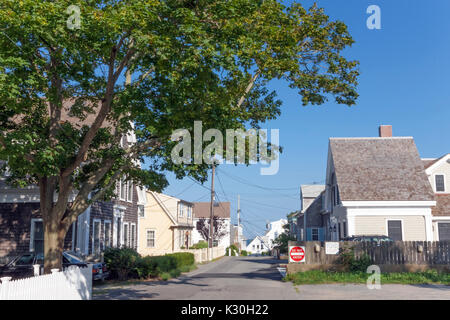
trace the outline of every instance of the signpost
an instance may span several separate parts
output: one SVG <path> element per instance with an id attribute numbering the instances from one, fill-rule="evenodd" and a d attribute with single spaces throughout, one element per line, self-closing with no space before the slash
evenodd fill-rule
<path id="1" fill-rule="evenodd" d="M 304 263 L 305 261 L 305 247 L 303 246 L 290 246 L 289 249 L 289 262 L 292 263 Z"/>

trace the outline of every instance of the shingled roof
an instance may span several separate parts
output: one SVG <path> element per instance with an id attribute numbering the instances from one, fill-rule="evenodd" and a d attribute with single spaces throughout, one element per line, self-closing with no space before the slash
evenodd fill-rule
<path id="1" fill-rule="evenodd" d="M 194 218 L 210 218 L 210 202 L 194 202 L 193 210 L 194 216 Z M 230 202 L 219 202 L 221 203 L 216 203 L 214 207 L 214 215 L 215 217 L 224 218 L 230 218 Z"/>
<path id="2" fill-rule="evenodd" d="M 339 186 L 340 198 L 344 201 L 434 201 L 434 194 L 424 170 L 424 166 L 412 137 L 390 137 L 388 138 L 330 138 L 330 150 L 335 169 L 337 182 Z"/>
<path id="3" fill-rule="evenodd" d="M 436 206 L 432 208 L 432 215 L 435 216 L 450 216 L 450 194 L 436 194 L 435 197 L 436 202 Z"/>

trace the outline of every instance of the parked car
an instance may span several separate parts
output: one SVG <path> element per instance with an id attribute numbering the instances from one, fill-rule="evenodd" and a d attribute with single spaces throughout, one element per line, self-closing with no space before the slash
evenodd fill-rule
<path id="1" fill-rule="evenodd" d="M 348 237 L 343 240 L 346 241 L 362 241 L 375 242 L 378 244 L 380 244 L 382 242 L 386 241 L 390 242 L 393 241 L 390 237 L 383 235 L 361 235 L 363 236 L 358 236 Z"/>
<path id="2" fill-rule="evenodd" d="M 11 277 L 13 280 L 30 277 L 34 276 L 34 269 L 33 265 L 39 264 L 41 270 L 43 267 L 43 254 L 27 253 L 15 258 L 7 264 L 1 267 L 0 268 L 0 277 Z M 62 266 L 64 270 L 71 266 L 77 266 L 81 268 L 87 267 L 87 263 L 83 261 L 80 257 L 73 252 L 69 251 L 65 251 L 63 254 Z M 110 275 L 107 269 L 105 263 L 97 263 L 93 265 L 93 280 L 104 280 Z"/>

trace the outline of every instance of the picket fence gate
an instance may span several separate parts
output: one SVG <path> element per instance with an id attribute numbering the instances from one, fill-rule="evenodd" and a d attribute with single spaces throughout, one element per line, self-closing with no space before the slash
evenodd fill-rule
<path id="1" fill-rule="evenodd" d="M 82 268 L 72 266 L 63 271 L 55 272 L 51 274 L 42 275 L 18 280 L 8 281 L 4 277 L 0 287 L 0 300 L 91 300 L 92 296 L 92 264 L 89 264 L 88 267 Z"/>

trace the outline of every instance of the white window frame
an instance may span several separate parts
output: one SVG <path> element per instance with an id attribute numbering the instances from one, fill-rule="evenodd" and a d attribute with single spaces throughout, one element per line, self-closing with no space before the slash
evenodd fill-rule
<path id="1" fill-rule="evenodd" d="M 126 201 L 127 195 L 127 184 L 124 177 L 119 180 L 119 199 L 123 201 Z M 124 197 L 122 197 L 122 190 L 124 189 L 124 185 L 125 187 Z"/>
<path id="2" fill-rule="evenodd" d="M 180 201 L 179 208 L 179 217 L 183 217 L 183 205 Z"/>
<path id="3" fill-rule="evenodd" d="M 127 181 L 126 186 L 126 201 L 128 202 L 132 202 L 133 200 L 133 182 L 131 181 Z M 130 189 L 131 187 L 131 191 Z"/>
<path id="4" fill-rule="evenodd" d="M 403 241 L 407 241 L 405 240 L 404 229 L 404 223 L 403 219 L 391 218 L 387 219 L 386 220 L 386 236 L 390 237 L 389 236 L 388 222 L 391 221 L 400 221 L 401 223 L 402 240 Z"/>
<path id="5" fill-rule="evenodd" d="M 109 248 L 107 247 L 112 247 L 112 224 L 111 220 L 104 220 L 104 226 L 103 231 L 104 239 L 103 237 L 104 243 L 104 249 Z M 106 242 L 106 225 L 109 224 L 109 243 Z"/>
<path id="6" fill-rule="evenodd" d="M 192 208 L 193 207 L 189 206 L 187 208 L 187 218 L 191 218 L 192 216 Z"/>
<path id="7" fill-rule="evenodd" d="M 130 226 L 130 247 L 134 249 L 137 247 L 137 230 L 136 225 L 135 223 L 131 223 Z M 133 229 L 134 229 L 134 239 L 131 237 Z"/>
<path id="8" fill-rule="evenodd" d="M 130 230 L 130 223 L 128 222 L 124 222 L 122 225 L 122 232 L 123 246 L 129 248 L 130 236 L 129 238 Z M 125 237 L 125 226 L 127 226 L 127 232 L 127 237 Z"/>
<path id="9" fill-rule="evenodd" d="M 154 229 L 146 229 L 146 248 L 156 248 L 156 230 Z M 149 239 L 148 234 L 149 236 L 149 231 L 153 232 L 153 246 L 149 246 Z"/>
<path id="10" fill-rule="evenodd" d="M 145 206 L 143 205 L 139 205 L 137 206 L 138 208 L 138 217 L 141 218 L 145 218 Z M 142 216 L 139 211 L 140 211 L 141 208 L 142 210 L 142 214 L 143 212 Z"/>
<path id="11" fill-rule="evenodd" d="M 98 243 L 98 247 L 99 249 L 98 253 L 100 253 L 102 248 L 101 247 L 102 234 L 102 230 L 101 226 L 102 224 L 100 219 L 93 219 L 92 226 L 92 241 L 91 250 L 92 254 L 96 254 L 95 247 L 95 223 L 98 223 L 99 225 Z"/>
<path id="12" fill-rule="evenodd" d="M 438 221 L 436 224 L 437 229 L 436 231 L 438 232 L 436 232 L 438 240 L 439 241 L 440 241 L 439 234 L 439 224 L 442 224 L 440 223 L 445 224 L 443 223 L 447 224 L 450 223 L 450 219 L 449 221 Z"/>
<path id="13" fill-rule="evenodd" d="M 446 193 L 447 188 L 446 183 L 446 178 L 445 174 L 443 174 L 439 173 L 439 174 L 435 174 L 434 177 L 434 184 L 436 192 L 437 193 Z M 442 191 L 437 191 L 437 183 L 436 178 L 439 175 L 439 176 L 443 176 L 443 178 L 444 190 Z"/>
<path id="14" fill-rule="evenodd" d="M 34 244 L 34 239 L 35 223 L 38 222 L 43 222 L 43 219 L 41 218 L 32 218 L 31 220 L 30 237 L 30 243 L 29 250 L 30 252 L 34 252 L 35 251 Z"/>

